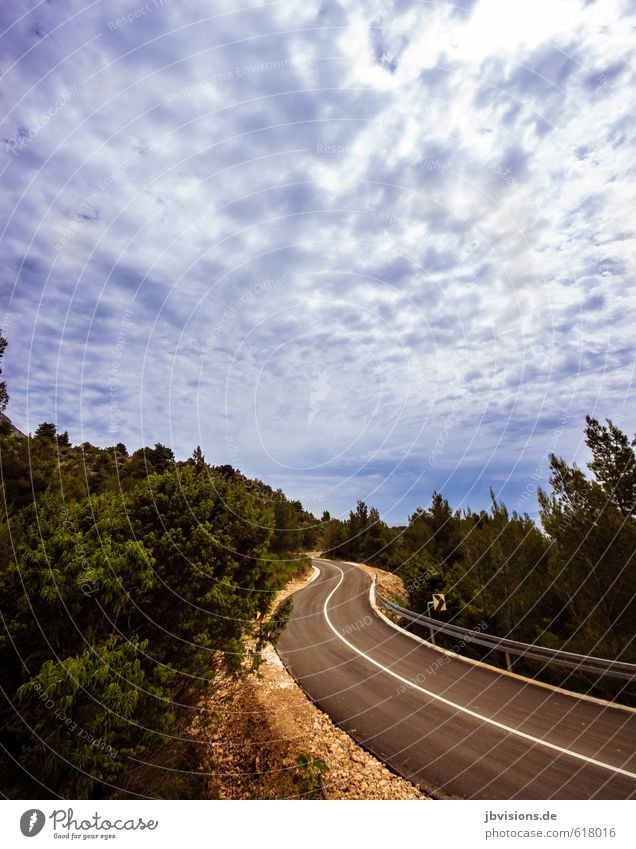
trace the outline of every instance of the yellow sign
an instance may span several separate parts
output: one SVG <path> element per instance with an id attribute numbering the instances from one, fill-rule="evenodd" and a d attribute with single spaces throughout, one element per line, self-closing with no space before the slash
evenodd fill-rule
<path id="1" fill-rule="evenodd" d="M 446 606 L 445 595 L 441 593 L 434 593 L 432 597 L 433 605 L 433 612 L 442 612 L 446 611 L 447 607 Z"/>

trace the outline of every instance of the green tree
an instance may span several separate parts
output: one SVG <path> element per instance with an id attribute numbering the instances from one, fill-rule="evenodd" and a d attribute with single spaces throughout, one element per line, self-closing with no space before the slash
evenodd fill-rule
<path id="1" fill-rule="evenodd" d="M 459 515 L 451 509 L 447 500 L 439 492 L 434 492 L 432 498 L 431 505 L 428 511 L 428 520 L 432 535 L 428 542 L 427 547 L 434 558 L 443 564 L 451 566 L 460 559 L 460 543 L 461 539 Z"/>
<path id="2" fill-rule="evenodd" d="M 283 491 L 279 489 L 275 492 L 272 503 L 274 522 L 274 532 L 272 536 L 271 547 L 273 552 L 279 554 L 300 549 L 301 535 L 298 533 L 299 529 L 300 513 L 294 505 L 284 497 Z"/>
<path id="3" fill-rule="evenodd" d="M 358 499 L 355 511 L 350 511 L 346 529 L 347 535 L 347 539 L 342 551 L 341 556 L 353 560 L 362 560 L 364 556 L 364 547 L 363 538 L 370 524 L 369 509 L 366 503 Z"/>
<path id="4" fill-rule="evenodd" d="M 335 558 L 343 556 L 343 552 L 346 546 L 348 538 L 347 526 L 345 522 L 336 518 L 331 518 L 323 524 L 321 530 L 320 547 L 324 552 L 326 557 L 330 557 Z"/>
<path id="5" fill-rule="evenodd" d="M 550 460 L 552 493 L 539 492 L 542 523 L 551 541 L 550 567 L 554 590 L 558 596 L 566 620 L 561 634 L 575 650 L 631 660 L 636 659 L 633 637 L 636 620 L 636 575 L 634 567 L 634 555 L 636 551 L 636 524 L 630 504 L 630 471 L 632 467 L 625 436 L 609 422 L 606 429 L 590 418 L 586 431 L 586 441 L 592 453 L 590 468 L 598 478 L 592 481 L 578 468 L 551 454 Z"/>
<path id="6" fill-rule="evenodd" d="M 434 561 L 451 566 L 460 558 L 460 519 L 458 514 L 453 512 L 448 502 L 441 494 L 434 492 L 431 501 L 431 505 L 428 509 L 418 508 L 409 519 L 409 523 L 403 535 L 403 545 L 409 555 L 418 553 L 425 549 Z"/>
<path id="7" fill-rule="evenodd" d="M 222 667 L 239 676 L 257 663 L 246 647 L 258 613 L 267 613 L 274 594 L 301 563 L 296 557 L 282 559 L 271 554 L 275 501 L 286 517 L 286 546 L 301 546 L 315 535 L 315 520 L 301 505 L 259 481 L 249 481 L 230 465 L 213 471 L 202 457 L 176 464 L 172 450 L 158 443 L 129 455 L 123 443 L 102 450 L 87 442 L 75 447 L 51 422 L 43 422 L 34 436 L 22 439 L 0 431 L 4 517 L 0 522 L 0 598 L 4 629 L 0 634 L 0 671 L 5 702 L 0 702 L 0 747 L 8 757 L 4 788 L 14 797 L 35 798 L 47 793 L 68 797 L 146 795 L 153 792 L 129 763 L 170 763 L 169 777 L 157 780 L 157 793 L 185 795 L 197 792 L 189 778 L 193 763 L 185 726 L 191 717 L 187 709 Z M 161 775 L 163 770 L 148 766 L 145 774 Z"/>
<path id="8" fill-rule="evenodd" d="M 160 443 L 156 443 L 154 448 L 146 447 L 141 448 L 135 451 L 131 458 L 131 462 L 127 465 L 126 472 L 127 476 L 137 480 L 143 479 L 155 473 L 161 473 L 173 469 L 175 460 L 173 451 L 169 448 Z"/>
<path id="9" fill-rule="evenodd" d="M 463 615 L 458 618 L 469 624 L 484 618 L 494 632 L 532 641 L 539 635 L 536 624 L 541 618 L 537 616 L 550 583 L 547 566 L 548 543 L 528 515 L 510 514 L 505 504 L 499 502 L 491 490 L 491 509 L 478 515 L 468 513 L 463 521 L 460 549 L 462 555 L 461 562 L 453 567 L 453 594 L 457 593 L 462 601 Z"/>
<path id="10" fill-rule="evenodd" d="M 634 518 L 636 509 L 636 455 L 634 449 L 636 445 L 636 436 L 631 440 L 608 419 L 607 426 L 599 424 L 597 420 L 587 416 L 585 432 L 587 445 L 591 449 L 593 457 L 588 466 L 608 496 L 623 515 Z"/>
<path id="11" fill-rule="evenodd" d="M 200 446 L 197 445 L 192 455 L 192 461 L 197 472 L 202 471 L 206 465 L 204 456 Z"/>
<path id="12" fill-rule="evenodd" d="M 139 614 L 146 623 L 144 633 L 150 637 L 153 650 L 161 649 L 161 659 L 169 663 L 203 665 L 211 652 L 222 649 L 229 669 L 236 670 L 241 666 L 244 650 L 241 639 L 249 629 L 270 589 L 272 577 L 264 561 L 271 535 L 271 511 L 239 482 L 198 474 L 192 466 L 185 466 L 174 472 L 152 476 L 132 493 L 129 508 L 134 534 L 152 553 L 159 582 L 140 607 Z"/>
<path id="13" fill-rule="evenodd" d="M 54 442 L 57 435 L 57 429 L 55 424 L 50 422 L 42 422 L 37 428 L 34 435 L 34 437 L 43 441 Z"/>
<path id="14" fill-rule="evenodd" d="M 117 786 L 135 787 L 127 759 L 152 761 L 159 746 L 174 746 L 189 713 L 178 705 L 190 704 L 222 664 L 233 674 L 242 674 L 254 661 L 246 652 L 246 639 L 253 631 L 257 613 L 266 612 L 287 573 L 268 553 L 274 513 L 264 483 L 251 488 L 241 475 L 198 474 L 193 464 L 183 464 L 135 483 L 131 491 L 108 490 L 117 471 L 117 450 L 85 445 L 65 448 L 64 464 L 45 465 L 60 458 L 54 443 L 41 435 L 29 441 L 0 436 L 4 459 L 12 456 L 16 472 L 4 480 L 11 530 L 0 524 L 0 550 L 6 555 L 0 571 L 0 596 L 5 630 L 0 636 L 0 665 L 6 702 L 0 705 L 0 744 L 9 755 L 9 764 L 23 764 L 6 778 L 12 795 L 27 798 L 42 794 L 43 785 L 64 798 L 118 795 Z M 44 489 L 30 490 L 27 502 L 11 501 L 22 487 L 21 475 L 31 462 L 49 470 Z M 77 474 L 85 474 L 102 493 L 63 500 Z M 174 776 L 186 774 L 192 763 L 178 761 L 173 751 Z"/>
<path id="15" fill-rule="evenodd" d="M 428 613 L 427 603 L 431 601 L 432 593 L 444 591 L 445 583 L 440 562 L 434 559 L 425 548 L 405 558 L 399 573 L 402 578 L 409 600 L 411 608 L 415 611 L 423 613 Z"/>

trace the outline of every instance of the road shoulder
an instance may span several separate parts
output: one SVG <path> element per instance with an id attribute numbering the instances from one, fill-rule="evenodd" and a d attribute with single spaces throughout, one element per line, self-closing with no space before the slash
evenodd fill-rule
<path id="1" fill-rule="evenodd" d="M 225 680 L 203 699 L 193 725 L 193 732 L 202 743 L 202 767 L 209 775 L 209 791 L 212 798 L 237 799 L 302 798 L 303 788 L 296 758 L 302 754 L 322 758 L 329 768 L 323 779 L 329 799 L 385 800 L 427 799 L 425 795 L 414 785 L 390 771 L 384 764 L 360 746 L 343 730 L 335 726 L 328 716 L 311 702 L 285 668 L 272 646 L 268 645 L 263 654 L 263 662 L 258 672 L 241 681 Z M 308 584 L 312 569 L 302 579 L 291 582 L 276 598 L 275 605 Z"/>

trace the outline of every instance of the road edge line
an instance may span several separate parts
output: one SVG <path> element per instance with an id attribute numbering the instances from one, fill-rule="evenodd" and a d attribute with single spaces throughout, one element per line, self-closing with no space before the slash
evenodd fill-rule
<path id="1" fill-rule="evenodd" d="M 331 621 L 328 612 L 328 604 L 343 582 L 345 573 L 335 562 L 333 566 L 340 572 L 341 577 L 337 584 L 328 595 L 323 604 L 323 614 L 329 627 L 336 636 L 340 640 L 359 656 L 400 682 L 460 712 L 509 734 L 527 740 L 561 754 L 611 772 L 636 780 L 636 774 L 624 769 L 565 748 L 509 726 L 481 714 L 424 688 L 391 670 L 362 651 L 340 634 Z"/>
<path id="2" fill-rule="evenodd" d="M 636 713 L 636 708 L 620 703 L 613 702 L 581 693 L 534 679 L 473 658 L 468 658 L 432 643 L 417 635 L 410 632 L 388 618 L 384 612 L 380 609 L 375 598 L 375 582 L 372 578 L 369 596 L 369 600 L 372 608 L 376 614 L 394 629 L 429 648 L 473 666 L 478 666 L 498 673 L 572 698 L 585 700 L 602 706 L 625 711 L 629 713 Z"/>

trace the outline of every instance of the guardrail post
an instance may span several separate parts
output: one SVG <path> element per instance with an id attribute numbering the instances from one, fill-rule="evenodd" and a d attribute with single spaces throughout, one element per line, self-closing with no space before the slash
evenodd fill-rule
<path id="1" fill-rule="evenodd" d="M 429 627 L 430 635 L 430 642 L 435 646 L 435 634 L 432 625 Z M 433 603 L 429 601 L 427 604 L 427 612 L 429 617 L 431 617 L 431 608 L 433 607 Z"/>
<path id="2" fill-rule="evenodd" d="M 435 633 L 437 632 L 465 640 L 495 652 L 502 652 L 507 670 L 513 670 L 513 657 L 521 657 L 544 664 L 552 664 L 599 676 L 614 677 L 632 682 L 636 680 L 636 664 L 579 654 L 521 642 L 469 629 L 464 629 L 434 619 L 430 616 L 417 614 L 391 602 L 378 593 L 375 598 L 379 605 L 394 614 L 429 630 L 431 644 L 435 645 Z"/>

